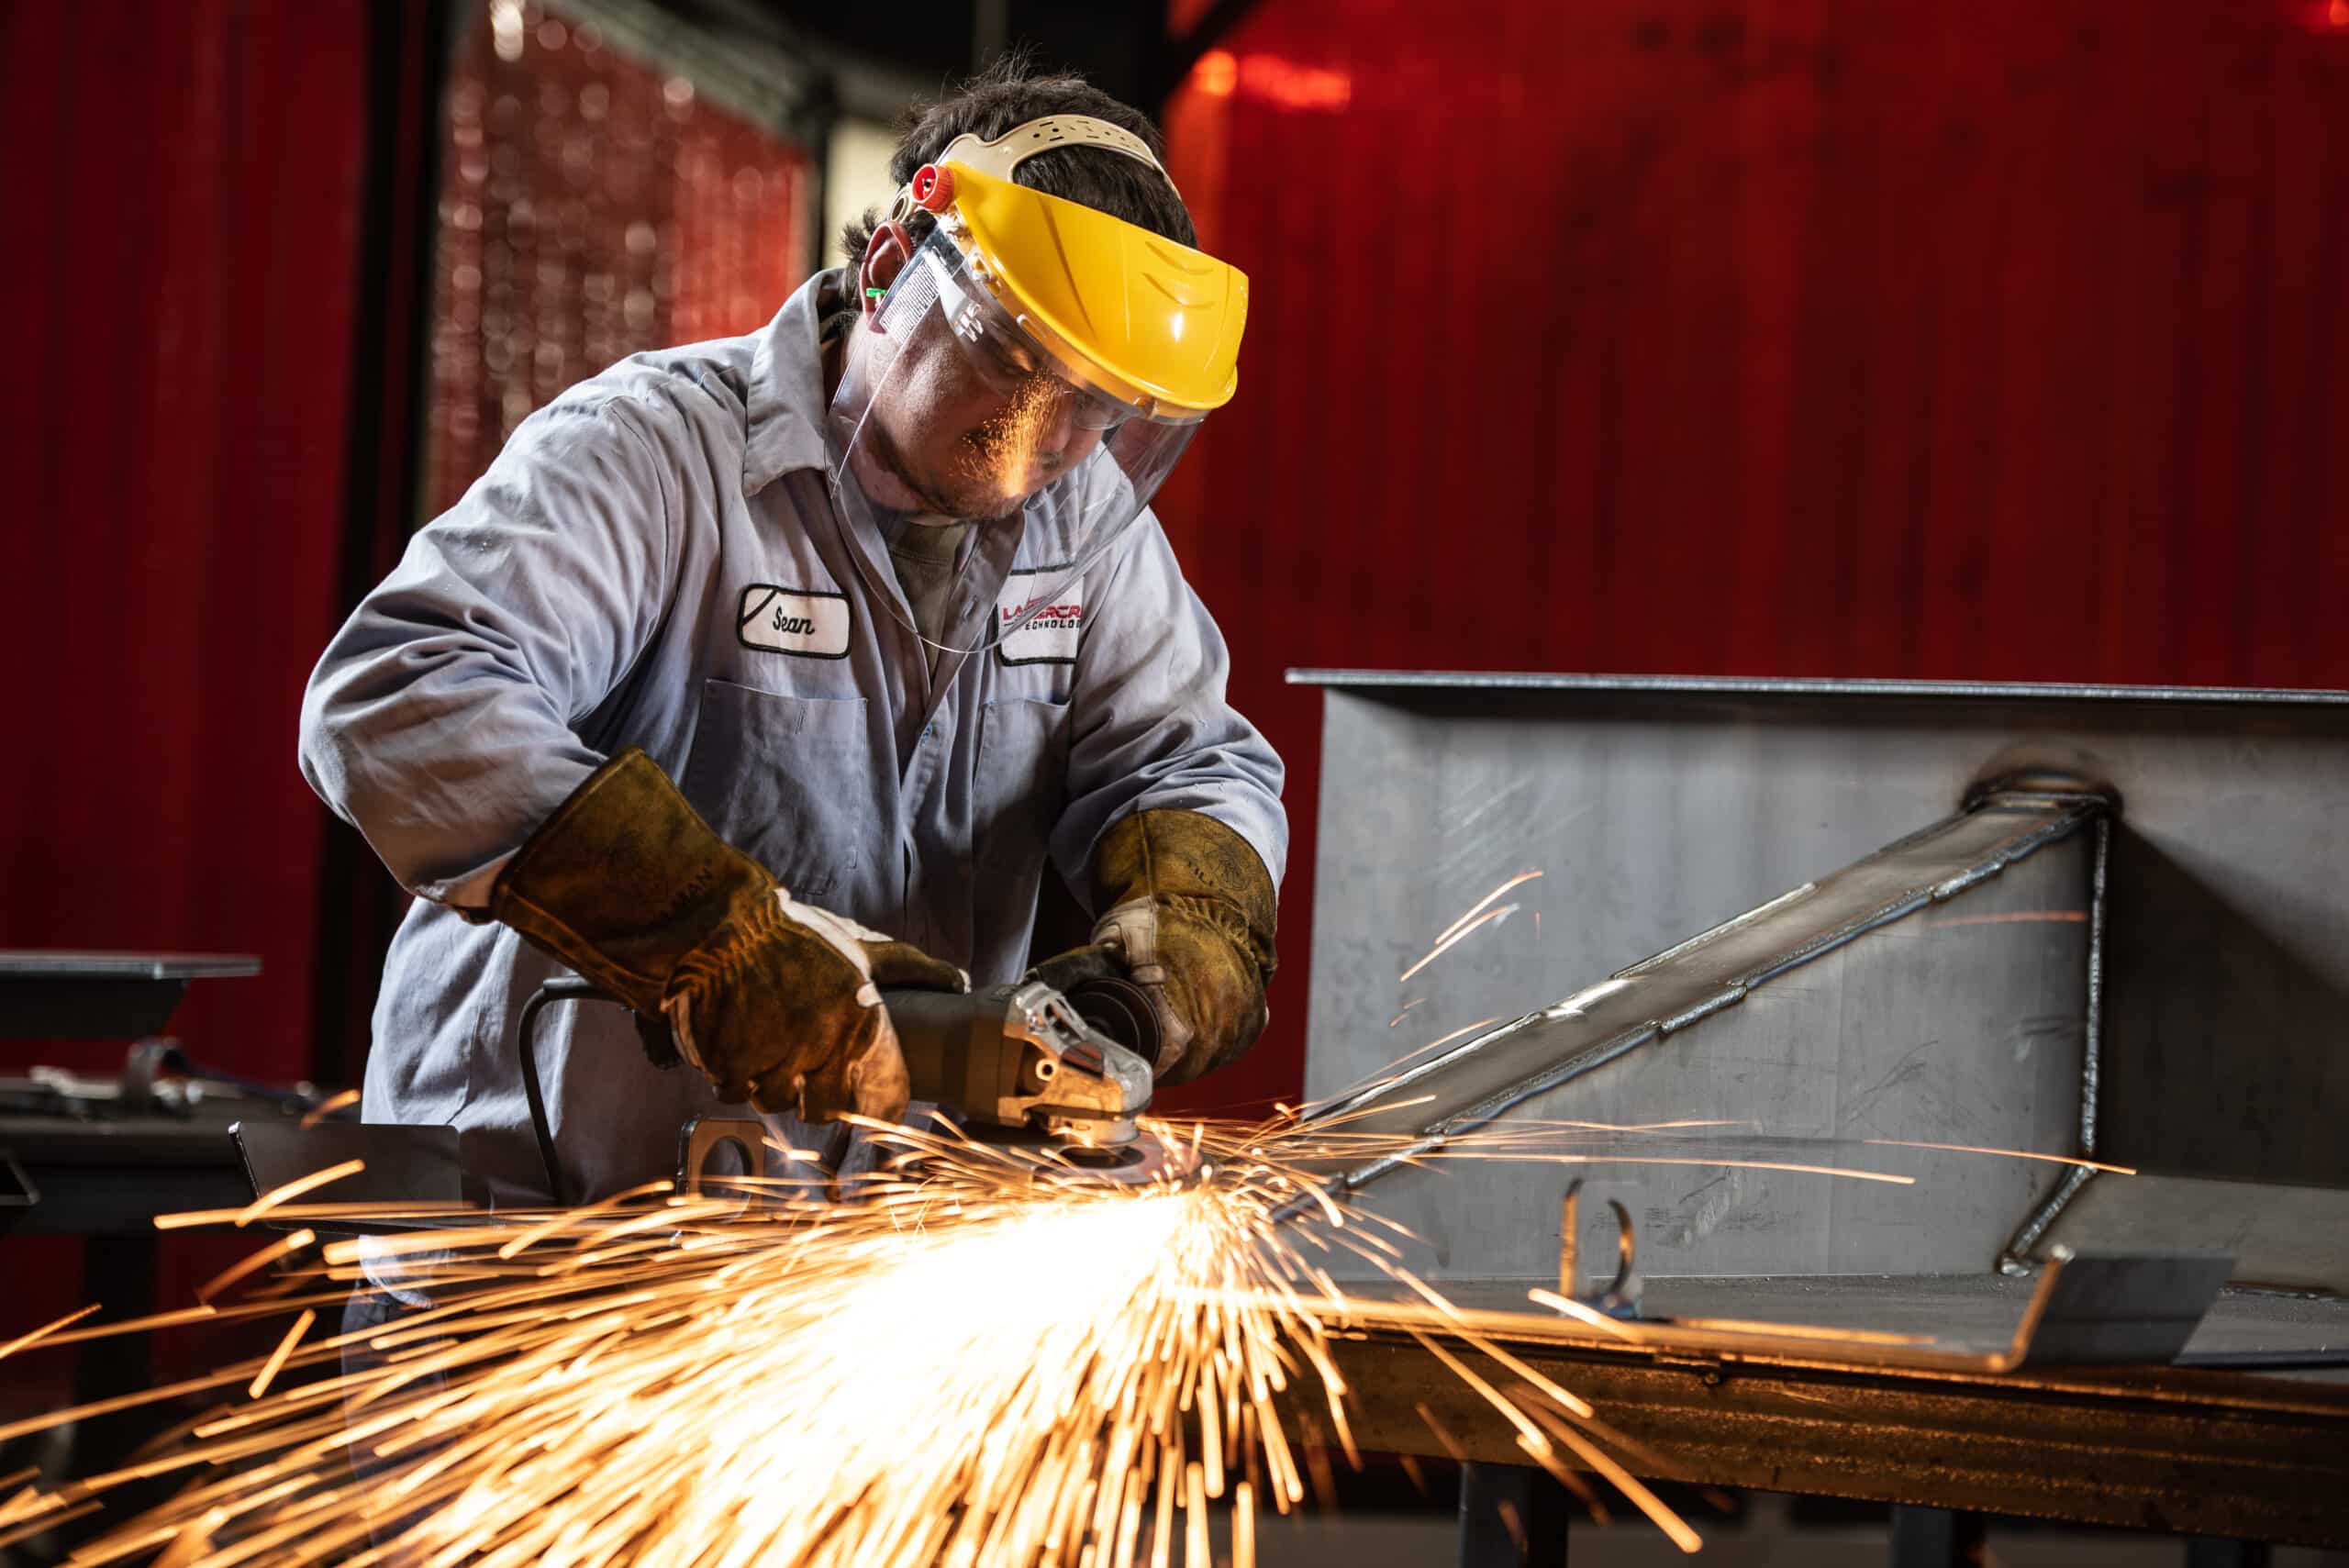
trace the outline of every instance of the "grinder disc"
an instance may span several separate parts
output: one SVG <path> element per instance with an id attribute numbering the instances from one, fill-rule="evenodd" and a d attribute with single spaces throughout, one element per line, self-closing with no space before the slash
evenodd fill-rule
<path id="1" fill-rule="evenodd" d="M 1100 976 L 1079 983 L 1065 993 L 1067 1000 L 1088 1026 L 1142 1058 L 1155 1072 L 1160 1066 L 1161 1032 L 1147 995 L 1140 985 L 1121 976 Z"/>

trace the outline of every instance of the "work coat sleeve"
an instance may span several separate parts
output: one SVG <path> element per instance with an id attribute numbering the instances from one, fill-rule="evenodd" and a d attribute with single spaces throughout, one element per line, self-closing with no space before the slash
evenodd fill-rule
<path id="1" fill-rule="evenodd" d="M 1234 829 L 1255 849 L 1277 887 L 1285 868 L 1288 830 L 1281 796 L 1285 766 L 1267 740 L 1226 698 L 1229 655 L 1221 632 L 1182 575 L 1171 546 L 1154 517 L 1146 513 L 1133 526 L 1134 538 L 1114 552 L 1106 582 L 1089 598 L 1071 698 L 1068 801 L 1052 841 L 1054 861 L 1074 888 L 1088 887 L 1093 847 L 1106 828 L 1135 810 L 1165 808 L 1200 811 Z"/>
<path id="2" fill-rule="evenodd" d="M 399 565 L 363 600 L 330 643 L 309 680 L 302 713 L 300 763 L 310 784 L 337 814 L 358 828 L 402 885 L 429 900 L 483 906 L 496 869 L 603 760 L 574 728 L 615 688 L 653 634 L 674 578 L 678 530 L 674 477 L 661 459 L 662 421 L 631 398 L 559 402 L 531 417 L 456 506 L 413 537 Z"/>

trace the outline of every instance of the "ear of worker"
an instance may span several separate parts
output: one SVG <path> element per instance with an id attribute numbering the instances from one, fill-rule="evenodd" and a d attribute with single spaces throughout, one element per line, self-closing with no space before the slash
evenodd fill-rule
<path id="1" fill-rule="evenodd" d="M 1094 908 L 1104 910 L 1092 933 L 1093 942 L 1038 964 L 1033 976 L 1065 992 L 1104 974 L 1120 974 L 1139 984 L 1149 999 L 1162 1037 L 1154 1077 L 1162 1084 L 1184 1083 L 1241 1056 L 1256 1042 L 1267 1022 L 1266 984 L 1275 967 L 1276 892 L 1263 861 L 1241 835 L 1211 817 L 1186 810 L 1159 809 L 1137 812 L 1114 824 L 1097 847 L 1093 870 Z"/>
<path id="2" fill-rule="evenodd" d="M 825 1120 L 850 1111 L 888 1120 L 904 1113 L 910 1082 L 878 988 L 886 985 L 963 992 L 969 984 L 963 971 L 837 915 L 792 899 L 765 869 L 718 837 L 644 751 L 629 749 L 597 770 L 533 834 L 496 879 L 487 913 L 651 1018 L 665 1018 L 681 1054 L 707 1075 L 722 1098 Z"/>

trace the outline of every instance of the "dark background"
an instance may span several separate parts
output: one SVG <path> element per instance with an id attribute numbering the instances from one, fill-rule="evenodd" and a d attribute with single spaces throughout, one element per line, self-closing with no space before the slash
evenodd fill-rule
<path id="1" fill-rule="evenodd" d="M 816 261 L 822 139 L 840 113 L 875 114 L 1012 40 L 1164 109 L 1172 167 L 1210 248 L 1251 273 L 1254 300 L 1239 401 L 1215 417 L 1157 508 L 1234 651 L 1233 695 L 1289 758 L 1295 827 L 1273 1031 L 1251 1059 L 1182 1097 L 1193 1108 L 1259 1102 L 1299 1089 L 1317 786 L 1317 697 L 1282 676 L 1309 664 L 2349 686 L 2349 0 L 1979 0 L 1958 6 L 1818 0 L 1258 0 L 1252 4 L 807 6 L 728 0 L 524 10 L 516 58 L 500 55 L 488 11 L 443 0 L 0 0 L 0 605 L 8 676 L 0 945 L 258 952 L 264 977 L 198 986 L 175 1024 L 194 1055 L 257 1077 L 354 1082 L 394 889 L 354 835 L 326 817 L 294 767 L 300 687 L 328 635 L 414 527 L 462 487 L 523 412 L 622 351 L 753 328 Z M 652 16 L 636 55 L 580 17 Z M 36 1059 L 105 1066 L 114 1048 L 55 1046 Z"/>

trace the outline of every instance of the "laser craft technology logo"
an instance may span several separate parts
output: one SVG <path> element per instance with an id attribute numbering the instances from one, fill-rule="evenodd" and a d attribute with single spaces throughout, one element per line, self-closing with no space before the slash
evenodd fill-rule
<path id="1" fill-rule="evenodd" d="M 1001 636 L 1000 657 L 1006 664 L 1073 663 L 1076 658 L 1085 616 L 1085 594 L 1082 580 L 1063 579 L 1066 566 L 1047 567 L 1009 573 L 997 600 L 997 630 Z"/>

